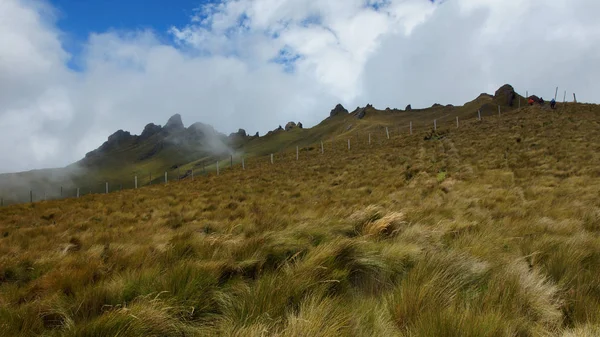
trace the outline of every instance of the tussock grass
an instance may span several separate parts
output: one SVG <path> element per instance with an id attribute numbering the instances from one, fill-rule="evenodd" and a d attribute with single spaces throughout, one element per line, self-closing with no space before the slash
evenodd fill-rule
<path id="1" fill-rule="evenodd" d="M 600 114 L 596 106 L 570 105 L 562 111 L 544 111 L 535 106 L 479 121 L 463 120 L 460 130 L 439 120 L 440 137 L 429 138 L 419 133 L 376 138 L 376 128 L 371 128 L 373 143 L 368 146 L 365 135 L 351 133 L 353 150 L 348 151 L 344 140 L 327 140 L 325 155 L 316 150 L 301 152 L 301 160 L 295 161 L 295 150 L 277 154 L 275 166 L 265 157 L 247 158 L 246 170 L 228 169 L 191 180 L 60 201 L 0 208 L 0 334 L 10 336 L 523 336 L 597 336 L 600 323 L 600 241 L 599 222 L 600 158 L 596 122 Z"/>

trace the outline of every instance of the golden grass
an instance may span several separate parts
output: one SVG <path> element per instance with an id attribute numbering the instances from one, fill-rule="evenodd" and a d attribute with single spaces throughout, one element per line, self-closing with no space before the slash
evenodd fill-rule
<path id="1" fill-rule="evenodd" d="M 276 154 L 274 166 L 268 157 L 247 158 L 245 172 L 239 166 L 195 179 L 102 195 L 0 208 L 0 334 L 8 336 L 531 336 L 597 336 L 600 323 L 600 151 L 597 131 L 600 108 L 590 105 L 570 105 L 562 110 L 552 111 L 531 107 L 482 121 L 463 120 L 458 130 L 453 123 L 438 122 L 438 136 L 425 141 L 425 131 L 393 137 L 373 133 L 371 146 L 362 135 L 349 133 L 353 148 L 349 152 L 345 140 L 327 141 L 325 154 L 320 154 L 320 146 L 301 152 L 297 162 L 295 151 Z"/>

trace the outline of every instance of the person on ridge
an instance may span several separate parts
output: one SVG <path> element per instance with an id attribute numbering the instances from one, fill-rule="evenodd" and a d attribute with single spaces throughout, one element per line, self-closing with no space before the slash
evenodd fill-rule
<path id="1" fill-rule="evenodd" d="M 553 98 L 550 103 L 551 109 L 555 109 L 556 105 L 556 102 L 554 98 Z"/>

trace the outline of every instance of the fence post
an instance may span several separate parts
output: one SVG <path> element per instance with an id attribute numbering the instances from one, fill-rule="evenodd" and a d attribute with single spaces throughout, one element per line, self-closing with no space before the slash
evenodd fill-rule
<path id="1" fill-rule="evenodd" d="M 481 114 L 479 109 L 478 112 L 478 120 L 481 120 Z"/>
<path id="2" fill-rule="evenodd" d="M 30 192 L 30 203 L 33 203 L 33 194 L 31 189 Z"/>
<path id="3" fill-rule="evenodd" d="M 390 139 L 388 127 L 386 127 L 386 131 L 387 139 Z"/>
<path id="4" fill-rule="evenodd" d="M 518 109 L 521 109 L 521 100 L 519 96 L 518 103 Z"/>
<path id="5" fill-rule="evenodd" d="M 573 93 L 574 101 L 574 103 L 577 103 L 576 95 L 577 94 Z"/>
<path id="6" fill-rule="evenodd" d="M 136 190 L 138 187 L 137 175 L 136 177 L 135 175 L 134 180 L 134 186 Z"/>
<path id="7" fill-rule="evenodd" d="M 167 184 L 168 180 L 168 175 L 167 171 L 165 171 L 164 178 L 165 184 Z"/>
<path id="8" fill-rule="evenodd" d="M 296 160 L 300 159 L 299 158 L 299 148 L 297 145 L 296 150 Z"/>
<path id="9" fill-rule="evenodd" d="M 234 167 L 233 166 L 233 155 L 230 155 L 230 168 Z"/>
<path id="10" fill-rule="evenodd" d="M 501 112 L 501 108 L 499 104 L 498 107 L 498 112 L 500 118 Z"/>
<path id="11" fill-rule="evenodd" d="M 77 198 L 81 197 L 80 196 L 80 188 L 77 188 Z"/>
<path id="12" fill-rule="evenodd" d="M 566 103 L 566 89 L 564 92 L 563 100 L 563 104 Z"/>
<path id="13" fill-rule="evenodd" d="M 350 139 L 348 139 L 348 150 L 350 150 Z"/>
<path id="14" fill-rule="evenodd" d="M 217 175 L 219 175 L 219 162 L 217 161 L 216 163 Z"/>
<path id="15" fill-rule="evenodd" d="M 556 89 L 554 99 L 556 101 L 558 90 L 559 87 L 556 87 Z"/>
<path id="16" fill-rule="evenodd" d="M 459 128 L 459 119 L 457 115 L 456 120 L 456 127 Z"/>
<path id="17" fill-rule="evenodd" d="M 529 98 L 528 91 L 526 91 L 526 99 L 528 99 Z"/>
<path id="18" fill-rule="evenodd" d="M 109 192 L 109 186 L 107 181 L 105 184 L 106 190 L 106 194 L 110 193 Z"/>
<path id="19" fill-rule="evenodd" d="M 245 170 L 245 164 L 244 157 L 242 157 L 242 169 Z"/>
<path id="20" fill-rule="evenodd" d="M 272 152 L 270 156 L 271 164 L 274 164 L 274 159 L 273 154 Z"/>
<path id="21" fill-rule="evenodd" d="M 60 195 L 62 199 L 63 196 L 63 188 L 61 185 L 60 190 Z"/>
<path id="22" fill-rule="evenodd" d="M 434 131 L 438 130 L 437 129 L 437 123 L 435 118 L 434 120 Z"/>
<path id="23" fill-rule="evenodd" d="M 321 141 L 321 153 L 324 154 L 324 148 L 323 141 Z"/>
<path id="24" fill-rule="evenodd" d="M 369 132 L 368 137 L 368 143 L 370 146 L 371 142 L 371 135 Z"/>

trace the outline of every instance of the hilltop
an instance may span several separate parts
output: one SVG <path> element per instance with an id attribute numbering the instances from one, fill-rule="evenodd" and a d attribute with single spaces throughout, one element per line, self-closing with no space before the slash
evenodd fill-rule
<path id="1" fill-rule="evenodd" d="M 380 127 L 391 114 L 367 109 L 363 120 L 339 109 L 323 125 L 347 133 L 325 140 L 323 154 L 318 143 L 302 147 L 297 160 L 295 149 L 276 153 L 272 165 L 269 157 L 248 157 L 243 170 L 240 164 L 201 177 L 109 194 L 0 207 L 0 327 L 5 335 L 92 336 L 459 336 L 596 336 L 600 331 L 600 282 L 596 274 L 600 266 L 600 140 L 598 132 L 599 105 L 568 103 L 555 110 L 537 106 L 462 121 L 458 129 L 452 120 L 441 120 L 436 131 L 429 126 L 392 134 L 389 139 Z M 306 129 L 270 134 L 272 140 Z M 349 131 L 359 129 L 371 134 L 370 145 L 365 133 Z"/>
<path id="2" fill-rule="evenodd" d="M 129 131 L 119 130 L 108 137 L 107 141 L 80 160 L 66 167 L 9 174 L 0 174 L 0 196 L 5 204 L 29 201 L 30 197 L 36 200 L 76 196 L 77 187 L 83 193 L 104 193 L 106 181 L 111 191 L 134 187 L 134 176 L 138 176 L 139 186 L 164 182 L 164 171 L 172 180 L 190 177 L 193 170 L 201 174 L 216 170 L 216 161 L 222 161 L 222 165 L 229 165 L 232 158 L 238 164 L 243 156 L 249 158 L 306 146 L 333 138 L 345 138 L 351 135 L 389 128 L 392 133 L 409 131 L 409 122 L 416 128 L 430 127 L 435 118 L 441 123 L 454 121 L 457 116 L 460 120 L 475 119 L 479 110 L 483 117 L 498 114 L 498 107 L 507 112 L 526 105 L 526 99 L 514 91 L 512 86 L 504 85 L 493 94 L 483 94 L 461 106 L 435 104 L 431 107 L 421 109 L 413 108 L 409 105 L 404 109 L 378 109 L 369 104 L 364 107 L 358 107 L 350 112 L 339 103 L 321 123 L 309 128 L 304 127 L 301 122 L 290 122 L 259 137 L 258 133 L 250 137 L 243 128 L 227 136 L 217 131 L 210 125 L 197 122 L 186 128 L 179 113 L 174 115 L 162 126 L 151 123 L 145 126 L 141 135 L 132 135 Z"/>

